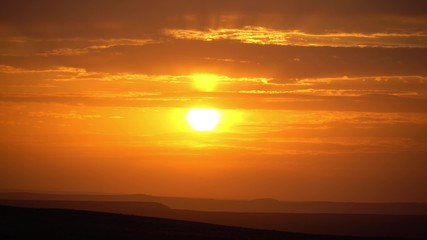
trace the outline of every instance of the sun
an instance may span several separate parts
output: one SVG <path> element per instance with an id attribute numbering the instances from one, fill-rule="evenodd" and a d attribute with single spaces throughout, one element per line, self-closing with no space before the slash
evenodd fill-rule
<path id="1" fill-rule="evenodd" d="M 214 130 L 218 123 L 219 123 L 221 116 L 219 111 L 215 109 L 209 108 L 191 108 L 187 113 L 187 120 L 189 124 L 195 131 L 204 132 L 210 131 Z"/>

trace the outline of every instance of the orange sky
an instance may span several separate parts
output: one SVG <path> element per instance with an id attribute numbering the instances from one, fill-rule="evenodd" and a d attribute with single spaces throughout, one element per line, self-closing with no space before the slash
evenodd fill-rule
<path id="1" fill-rule="evenodd" d="M 422 0 L 355 0 L 221 1 L 178 0 L 118 1 L 33 1 L 16 0 L 0 2 L 0 191 L 16 190 L 115 193 L 145 193 L 154 195 L 241 199 L 270 197 L 284 200 L 371 201 L 427 201 L 427 2 Z M 222 120 L 213 132 L 195 132 L 186 122 L 186 112 L 193 107 L 207 107 L 219 109 Z M 194 82 L 212 79 L 213 84 L 205 89 Z"/>

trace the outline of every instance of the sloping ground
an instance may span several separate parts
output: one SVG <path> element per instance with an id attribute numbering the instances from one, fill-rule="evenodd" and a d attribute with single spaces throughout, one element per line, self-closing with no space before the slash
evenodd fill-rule
<path id="1" fill-rule="evenodd" d="M 198 199 L 197 198 L 165 197 L 153 196 L 141 194 L 127 195 L 110 195 L 88 194 L 59 194 L 37 193 L 11 192 L 0 193 L 0 199 L 25 200 L 51 200 L 74 201 L 106 201 L 129 202 L 155 202 L 163 204 L 174 209 L 180 209 L 202 211 L 242 212 L 272 212 L 276 213 L 280 212 L 289 213 L 328 213 L 351 214 L 380 214 L 403 215 L 427 215 L 427 203 L 361 203 L 339 202 L 300 202 L 280 201 L 273 199 L 241 200 Z"/>
<path id="2" fill-rule="evenodd" d="M 89 239 L 93 240 L 100 239 L 118 239 L 122 240 L 133 239 L 160 239 L 211 240 L 226 240 L 230 239 L 263 240 L 277 239 L 290 240 L 310 240 L 308 239 L 324 240 L 343 239 L 354 240 L 360 238 L 309 235 L 272 231 L 247 229 L 208 224 L 147 217 L 143 217 L 104 213 L 73 210 L 53 209 L 45 209 L 23 208 L 0 206 L 0 239 L 16 240 L 17 239 L 55 239 L 82 240 Z"/>
<path id="3" fill-rule="evenodd" d="M 86 201 L 36 201 L 14 200 L 0 200 L 0 204 L 5 205 L 24 207 L 43 208 L 53 208 L 83 210 L 102 212 L 116 213 L 181 220 L 250 228 L 314 234 L 372 237 L 395 237 L 419 239 L 427 239 L 427 216 L 415 215 L 377 215 L 355 214 L 307 214 L 265 213 L 243 213 L 221 212 L 207 212 L 171 209 L 158 203 L 130 202 L 108 202 Z"/>

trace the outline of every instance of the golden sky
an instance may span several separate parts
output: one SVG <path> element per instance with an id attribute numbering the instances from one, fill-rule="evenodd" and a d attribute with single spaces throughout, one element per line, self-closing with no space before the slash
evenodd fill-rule
<path id="1" fill-rule="evenodd" d="M 141 193 L 170 196 L 249 199 L 270 197 L 284 200 L 371 201 L 427 201 L 427 1 L 421 0 L 286 0 L 230 0 L 202 1 L 198 0 L 88 1 L 43 0 L 39 1 L 7 0 L 0 2 L 0 191 L 16 190 L 111 193 Z M 186 119 L 187 113 L 191 108 L 211 108 L 219 111 L 221 118 L 214 131 L 199 132 L 190 127 Z"/>

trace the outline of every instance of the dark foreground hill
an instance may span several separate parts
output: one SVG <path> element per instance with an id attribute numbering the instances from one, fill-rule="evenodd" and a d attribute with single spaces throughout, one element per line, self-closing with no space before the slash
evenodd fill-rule
<path id="1" fill-rule="evenodd" d="M 6 239 L 10 240 L 21 239 L 55 239 L 82 240 L 89 239 L 93 240 L 100 239 L 118 239 L 122 240 L 131 239 L 164 239 L 207 240 L 211 239 L 220 240 L 232 239 L 261 240 L 277 239 L 290 240 L 306 240 L 310 239 L 323 240 L 343 239 L 354 240 L 363 238 L 329 236 L 311 235 L 273 231 L 248 229 L 193 222 L 156 218 L 105 213 L 74 210 L 22 208 L 5 206 L 0 206 L 0 239 Z"/>
<path id="2" fill-rule="evenodd" d="M 37 200 L 0 200 L 0 205 L 4 205 L 20 207 L 43 208 L 69 209 L 143 216 L 215 224 L 256 229 L 274 230 L 288 232 L 295 232 L 307 234 L 330 235 L 356 236 L 363 237 L 395 237 L 417 239 L 427 239 L 427 215 L 389 215 L 367 214 L 314 214 L 292 213 L 252 213 L 230 212 L 209 212 L 173 209 L 159 203 L 151 202 L 123 202 L 101 201 L 59 201 Z"/>

